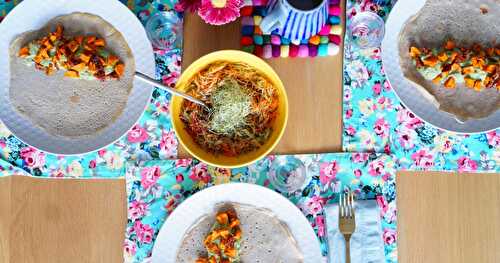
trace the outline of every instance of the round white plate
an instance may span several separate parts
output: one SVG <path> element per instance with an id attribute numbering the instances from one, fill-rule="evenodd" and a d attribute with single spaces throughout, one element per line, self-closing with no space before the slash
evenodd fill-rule
<path id="1" fill-rule="evenodd" d="M 186 232 L 198 219 L 213 211 L 215 205 L 224 202 L 230 202 L 250 205 L 271 210 L 277 218 L 287 225 L 298 244 L 299 248 L 303 255 L 305 263 L 313 263 L 322 262 L 322 256 L 319 241 L 310 224 L 298 208 L 283 196 L 269 189 L 257 185 L 241 183 L 232 183 L 214 186 L 206 189 L 195 194 L 179 205 L 167 219 L 163 225 L 157 237 L 152 255 L 152 263 L 175 262 L 178 248 L 179 248 Z"/>
<path id="2" fill-rule="evenodd" d="M 382 46 L 382 57 L 384 70 L 392 87 L 403 104 L 416 115 L 423 120 L 437 127 L 448 131 L 460 133 L 476 133 L 489 131 L 500 127 L 500 110 L 485 118 L 462 122 L 458 122 L 453 115 L 438 109 L 432 102 L 425 98 L 417 88 L 409 81 L 404 76 L 400 66 L 398 48 L 399 34 L 406 22 L 418 12 L 424 5 L 427 0 L 400 0 L 395 5 L 391 11 L 385 26 L 386 31 Z"/>
<path id="3" fill-rule="evenodd" d="M 36 30 L 40 28 L 54 17 L 75 12 L 85 12 L 100 16 L 120 31 L 131 49 L 134 56 L 137 71 L 153 76 L 155 72 L 155 62 L 152 48 L 142 24 L 128 8 L 117 0 L 101 0 L 97 1 L 81 0 L 24 0 L 15 7 L 0 24 L 0 57 L 3 58 L 0 63 L 0 120 L 22 141 L 41 150 L 52 153 L 66 155 L 87 153 L 109 145 L 118 139 L 130 129 L 141 116 L 150 99 L 153 86 L 135 80 L 125 108 L 123 114 L 113 123 L 95 136 L 83 139 L 70 139 L 53 136 L 36 126 L 28 119 L 18 113 L 11 104 L 9 94 L 10 69 L 8 57 L 10 43 L 14 40 L 16 36 L 27 31 Z"/>

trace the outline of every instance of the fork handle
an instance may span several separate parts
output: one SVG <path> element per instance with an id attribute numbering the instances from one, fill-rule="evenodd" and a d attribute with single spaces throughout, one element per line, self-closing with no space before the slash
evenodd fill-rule
<path id="1" fill-rule="evenodd" d="M 350 242 L 351 234 L 344 234 L 345 242 L 345 263 L 350 263 Z"/>

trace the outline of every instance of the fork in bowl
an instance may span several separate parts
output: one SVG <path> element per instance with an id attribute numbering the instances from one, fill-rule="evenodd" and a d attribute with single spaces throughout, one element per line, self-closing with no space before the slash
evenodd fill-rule
<path id="1" fill-rule="evenodd" d="M 339 194 L 339 228 L 340 232 L 344 235 L 346 251 L 345 252 L 346 263 L 350 263 L 350 239 L 355 230 L 355 225 L 354 202 L 354 195 L 351 191 L 347 193 Z"/>

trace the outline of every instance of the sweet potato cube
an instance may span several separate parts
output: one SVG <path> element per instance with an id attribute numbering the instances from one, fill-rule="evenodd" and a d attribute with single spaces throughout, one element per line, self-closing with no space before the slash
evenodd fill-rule
<path id="1" fill-rule="evenodd" d="M 474 72 L 475 71 L 474 67 L 470 66 L 466 67 L 465 66 L 462 70 L 462 73 L 465 74 L 470 74 Z"/>
<path id="2" fill-rule="evenodd" d="M 84 37 L 82 36 L 77 36 L 74 38 L 75 40 L 76 41 L 80 44 L 82 44 Z"/>
<path id="3" fill-rule="evenodd" d="M 454 48 L 455 48 L 455 44 L 454 41 L 450 40 L 446 40 L 448 41 L 446 42 L 444 47 L 446 48 L 444 49 L 450 50 Z"/>
<path id="4" fill-rule="evenodd" d="M 117 56 L 111 55 L 107 58 L 107 65 L 112 66 L 116 64 L 119 60 L 119 58 Z"/>
<path id="5" fill-rule="evenodd" d="M 465 85 L 469 88 L 474 88 L 475 80 L 470 78 L 465 78 Z"/>
<path id="6" fill-rule="evenodd" d="M 423 60 L 423 64 L 426 66 L 432 67 L 436 65 L 438 62 L 438 58 L 434 56 L 430 56 L 428 57 Z"/>
<path id="7" fill-rule="evenodd" d="M 232 228 L 233 228 L 240 225 L 240 221 L 237 219 L 236 219 L 231 222 L 229 227 Z"/>
<path id="8" fill-rule="evenodd" d="M 89 44 L 93 44 L 96 39 L 96 37 L 94 36 L 87 36 L 86 39 L 86 43 Z"/>
<path id="9" fill-rule="evenodd" d="M 114 69 L 116 73 L 117 73 L 119 77 L 123 76 L 124 72 L 125 69 L 124 64 L 120 63 L 116 65 Z"/>
<path id="10" fill-rule="evenodd" d="M 82 52 L 79 57 L 80 61 L 81 59 L 83 63 L 88 64 L 91 57 L 83 52 Z"/>
<path id="11" fill-rule="evenodd" d="M 76 65 L 75 65 L 72 67 L 70 68 L 73 70 L 79 72 L 83 71 L 85 69 L 86 65 L 85 63 L 80 63 Z"/>
<path id="12" fill-rule="evenodd" d="M 228 249 L 224 250 L 224 254 L 229 257 L 234 258 L 237 256 L 237 253 L 235 248 L 226 248 Z"/>
<path id="13" fill-rule="evenodd" d="M 71 50 L 69 51 L 74 52 L 78 49 L 79 45 L 78 42 L 77 42 L 73 40 L 71 41 L 67 44 L 67 47 Z"/>
<path id="14" fill-rule="evenodd" d="M 71 70 L 69 70 L 65 72 L 64 75 L 64 76 L 72 78 L 77 78 L 79 77 L 79 73 L 75 71 Z"/>
<path id="15" fill-rule="evenodd" d="M 227 213 L 221 212 L 222 213 L 218 213 L 216 217 L 216 221 L 220 224 L 223 225 L 227 225 L 229 221 L 229 219 Z"/>
<path id="16" fill-rule="evenodd" d="M 410 46 L 410 56 L 413 58 L 421 54 L 420 50 L 417 48 L 412 46 L 411 48 Z"/>
<path id="17" fill-rule="evenodd" d="M 444 53 L 442 53 L 438 55 L 438 59 L 442 62 L 444 62 L 448 60 L 448 58 L 447 54 L 443 52 Z"/>
<path id="18" fill-rule="evenodd" d="M 29 55 L 29 51 L 28 47 L 24 47 L 20 49 L 18 55 L 20 57 L 25 57 Z"/>
<path id="19" fill-rule="evenodd" d="M 445 81 L 444 85 L 446 88 L 453 89 L 456 87 L 456 82 L 454 77 L 450 77 Z"/>
<path id="20" fill-rule="evenodd" d="M 458 63 L 454 63 L 453 65 L 452 63 L 451 70 L 452 71 L 461 71 L 461 67 Z"/>
<path id="21" fill-rule="evenodd" d="M 477 91 L 481 91 L 481 82 L 480 80 L 476 80 L 474 84 L 474 90 Z"/>
<path id="22" fill-rule="evenodd" d="M 489 73 L 492 74 L 496 71 L 498 66 L 493 64 L 489 65 L 484 66 L 484 70 Z"/>
<path id="23" fill-rule="evenodd" d="M 105 45 L 105 40 L 101 38 L 97 38 L 93 43 L 95 46 L 100 47 L 104 47 Z"/>
<path id="24" fill-rule="evenodd" d="M 435 84 L 440 84 L 442 79 L 441 73 L 440 75 L 437 76 L 431 81 Z"/>

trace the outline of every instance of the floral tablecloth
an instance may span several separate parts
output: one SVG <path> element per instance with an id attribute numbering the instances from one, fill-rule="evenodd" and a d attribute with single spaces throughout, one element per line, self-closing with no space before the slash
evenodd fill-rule
<path id="1" fill-rule="evenodd" d="M 404 108 L 387 81 L 383 70 L 379 48 L 361 50 L 349 46 L 350 40 L 346 33 L 344 53 L 344 88 L 343 111 L 344 116 L 343 147 L 344 151 L 372 151 L 390 153 L 394 154 L 398 165 L 401 169 L 422 170 L 447 170 L 465 172 L 477 171 L 494 172 L 500 172 L 500 130 L 492 131 L 487 133 L 470 135 L 460 135 L 437 129 L 419 119 L 411 112 Z M 386 18 L 395 2 L 387 0 L 347 0 L 347 26 L 356 14 L 362 11 L 370 11 L 378 13 L 381 17 Z"/>
<path id="2" fill-rule="evenodd" d="M 329 202 L 337 202 L 335 193 L 346 190 L 354 190 L 360 199 L 376 199 L 380 207 L 386 258 L 386 262 L 397 262 L 396 231 L 396 222 L 395 163 L 391 157 L 385 154 L 353 153 L 331 153 L 333 154 L 307 155 L 270 156 L 248 167 L 230 170 L 211 167 L 197 161 L 189 159 L 162 161 L 148 161 L 140 164 L 128 163 L 126 175 L 128 200 L 128 219 L 124 251 L 126 262 L 140 262 L 147 261 L 151 254 L 155 239 L 166 217 L 185 199 L 202 189 L 219 184 L 233 182 L 242 182 L 258 184 L 274 189 L 267 178 L 275 162 L 291 164 L 300 161 L 308 168 L 308 183 L 300 190 L 291 194 L 281 193 L 298 206 L 310 222 L 321 243 L 323 255 L 328 253 L 323 206 Z"/>
<path id="3" fill-rule="evenodd" d="M 151 100 L 142 116 L 134 127 L 115 143 L 103 149 L 85 155 L 64 157 L 40 151 L 23 143 L 8 130 L 0 120 L 0 158 L 6 162 L 0 162 L 0 176 L 7 174 L 6 170 L 12 169 L 8 166 L 15 166 L 34 176 L 49 177 L 64 177 L 81 178 L 104 177 L 124 177 L 124 162 L 131 160 L 168 159 L 177 157 L 177 140 L 172 129 L 169 113 L 169 104 L 170 94 L 159 89 L 155 89 Z M 156 76 L 168 85 L 173 85 L 180 74 L 181 66 L 181 50 L 174 50 L 174 54 L 168 56 L 160 51 L 155 52 L 156 66 Z M 173 9 L 174 0 L 120 0 L 125 4 L 137 15 L 141 22 L 145 23 L 154 12 Z M 15 5 L 22 1 L 0 1 L 0 22 Z"/>

